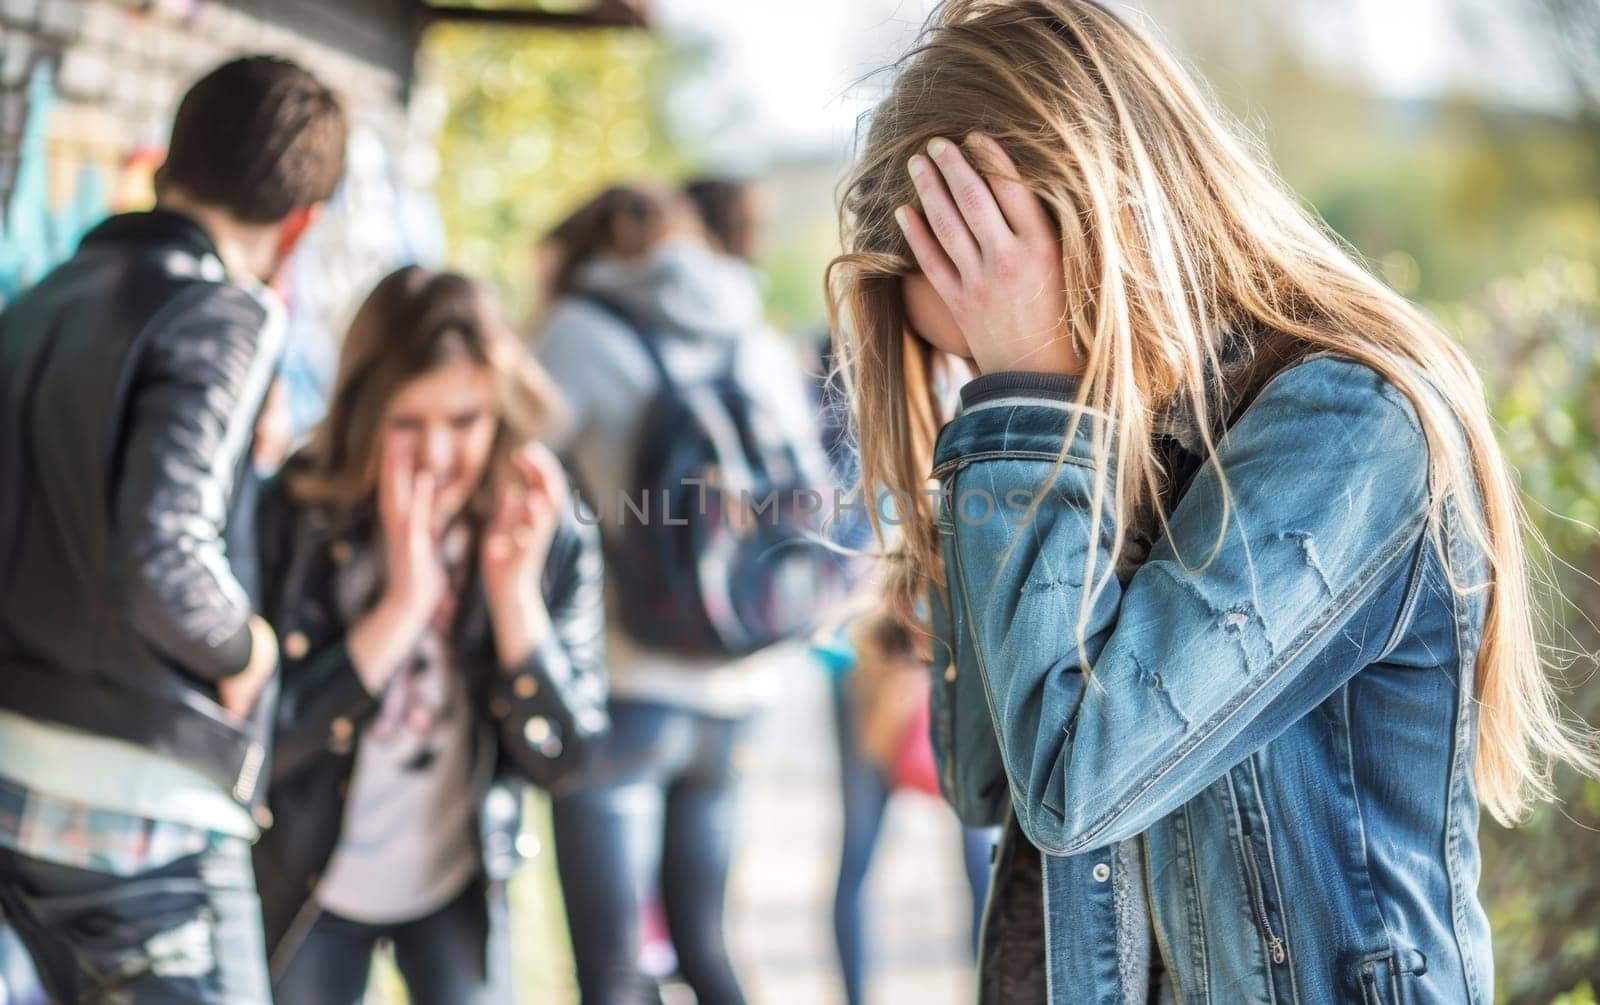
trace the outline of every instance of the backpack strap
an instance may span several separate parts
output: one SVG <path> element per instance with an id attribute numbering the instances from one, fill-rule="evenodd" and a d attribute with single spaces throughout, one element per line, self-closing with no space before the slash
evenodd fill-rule
<path id="1" fill-rule="evenodd" d="M 586 293 L 581 295 L 583 300 L 607 314 L 634 335 L 637 342 L 650 361 L 663 387 L 674 387 L 676 383 L 667 367 L 655 334 L 647 329 L 627 310 L 611 299 L 597 294 Z"/>
<path id="2" fill-rule="evenodd" d="M 593 293 L 580 294 L 582 299 L 609 315 L 636 336 L 636 340 L 648 357 L 663 387 L 668 388 L 677 387 L 681 382 L 674 377 L 662 354 L 659 336 L 647 326 L 639 321 L 629 310 L 609 298 Z M 721 371 L 722 376 L 730 376 L 736 371 L 740 346 L 736 343 L 730 347 Z"/>

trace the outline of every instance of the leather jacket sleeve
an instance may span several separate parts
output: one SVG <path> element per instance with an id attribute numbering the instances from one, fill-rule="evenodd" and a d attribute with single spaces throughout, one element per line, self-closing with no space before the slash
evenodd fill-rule
<path id="1" fill-rule="evenodd" d="M 134 632 L 196 679 L 215 681 L 242 670 L 250 660 L 249 599 L 230 568 L 223 536 L 235 482 L 252 440 L 254 425 L 276 365 L 281 337 L 271 312 L 246 290 L 219 284 L 198 284 L 174 300 L 141 334 L 146 343 L 133 379 L 120 469 L 114 482 L 110 547 L 113 596 Z"/>
<path id="2" fill-rule="evenodd" d="M 596 740 L 609 728 L 603 660 L 603 563 L 597 529 L 577 521 L 571 507 L 551 546 L 542 585 L 552 630 L 521 666 L 496 674 L 490 710 L 499 722 L 502 757 L 516 773 L 545 788 L 557 788 L 574 779 L 588 759 Z"/>
<path id="3" fill-rule="evenodd" d="M 283 684 L 275 712 L 271 774 L 274 785 L 293 776 L 327 756 L 332 742 L 353 742 L 354 733 L 375 715 L 380 704 L 357 675 L 345 641 L 345 627 L 333 614 L 329 599 L 323 594 L 333 574 L 325 558 L 327 541 L 305 527 L 306 511 L 291 501 L 283 472 L 262 486 L 256 517 L 256 539 L 262 576 L 263 611 L 283 641 L 297 635 L 303 644 L 285 644 L 279 660 Z M 297 463 L 291 460 L 284 470 L 288 471 Z"/>

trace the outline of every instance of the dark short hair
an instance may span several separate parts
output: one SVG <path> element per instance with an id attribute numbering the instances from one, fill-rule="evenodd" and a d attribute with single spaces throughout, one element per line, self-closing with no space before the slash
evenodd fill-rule
<path id="1" fill-rule="evenodd" d="M 747 179 L 728 176 L 705 176 L 692 179 L 684 185 L 683 191 L 695 208 L 708 235 L 721 252 L 739 257 L 752 257 L 756 251 L 758 221 L 753 217 L 750 205 L 755 186 Z"/>
<path id="2" fill-rule="evenodd" d="M 344 169 L 346 123 L 343 109 L 333 92 L 297 64 L 278 57 L 257 55 L 236 59 L 217 67 L 194 84 L 182 99 L 174 123 L 166 161 L 156 176 L 158 190 L 173 185 L 198 201 L 226 209 L 242 222 L 275 223 L 297 210 L 330 198 Z"/>
<path id="3" fill-rule="evenodd" d="M 637 182 L 609 186 L 579 207 L 547 233 L 544 240 L 558 255 L 552 287 L 557 296 L 577 292 L 577 275 L 589 261 L 604 256 L 635 257 L 648 251 L 668 234 L 682 205 L 681 197 L 673 191 L 651 183 Z M 694 219 L 684 210 L 685 219 Z"/>

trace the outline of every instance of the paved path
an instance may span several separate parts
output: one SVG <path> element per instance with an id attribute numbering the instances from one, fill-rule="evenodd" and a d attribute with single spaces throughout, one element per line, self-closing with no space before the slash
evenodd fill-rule
<path id="1" fill-rule="evenodd" d="M 831 717 L 825 675 L 803 656 L 782 663 L 780 702 L 764 717 L 750 755 L 749 781 L 741 817 L 742 854 L 733 877 L 729 927 L 737 963 L 752 1003 L 778 1005 L 842 1002 L 831 935 L 831 905 L 840 823 Z M 943 803 L 914 793 L 892 799 L 869 879 L 870 1005 L 962 1005 L 974 999 L 968 951 L 968 894 L 961 867 L 959 829 Z"/>

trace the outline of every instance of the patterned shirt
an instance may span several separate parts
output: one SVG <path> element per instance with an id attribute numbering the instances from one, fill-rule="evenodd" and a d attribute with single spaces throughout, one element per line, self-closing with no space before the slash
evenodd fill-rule
<path id="1" fill-rule="evenodd" d="M 113 810 L 105 810 L 38 792 L 0 777 L 0 845 L 19 854 L 65 866 L 122 876 L 137 875 L 207 849 L 212 832 L 182 823 L 148 819 Z"/>

